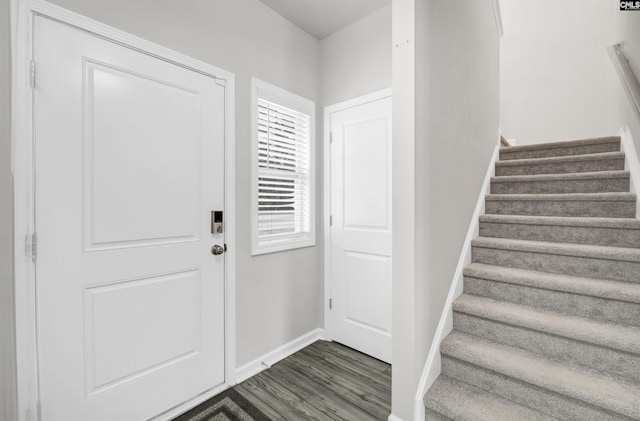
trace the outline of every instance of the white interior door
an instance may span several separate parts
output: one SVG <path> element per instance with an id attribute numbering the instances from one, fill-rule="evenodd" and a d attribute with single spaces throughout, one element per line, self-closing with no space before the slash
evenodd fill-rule
<path id="1" fill-rule="evenodd" d="M 38 352 L 41 407 L 43 421 L 146 420 L 224 382 L 224 255 L 211 255 L 211 246 L 224 243 L 223 234 L 210 234 L 210 211 L 224 209 L 224 88 L 209 77 L 39 16 L 35 20 L 34 53 L 38 71 L 34 99 L 35 115 L 36 221 L 38 252 L 36 267 Z"/>
<path id="2" fill-rule="evenodd" d="M 391 96 L 330 113 L 331 138 L 331 244 L 331 287 L 330 331 L 334 340 L 387 362 L 391 362 L 391 295 L 392 291 L 391 264 L 391 119 L 392 103 Z"/>

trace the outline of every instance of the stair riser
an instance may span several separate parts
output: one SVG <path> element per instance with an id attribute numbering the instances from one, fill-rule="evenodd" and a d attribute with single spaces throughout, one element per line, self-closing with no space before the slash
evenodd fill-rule
<path id="1" fill-rule="evenodd" d="M 595 320 L 607 321 L 631 325 L 640 325 L 640 304 L 612 300 L 601 298 L 525 286 L 468 277 L 464 278 L 464 292 L 497 300 L 510 302 L 563 313 Z"/>
<path id="2" fill-rule="evenodd" d="M 629 418 L 603 410 L 583 402 L 495 372 L 490 370 L 443 355 L 442 360 L 442 374 L 467 383 L 517 403 L 563 420 L 579 421 L 590 420 L 629 420 Z"/>
<path id="3" fill-rule="evenodd" d="M 577 193 L 595 193 L 618 192 L 629 192 L 629 178 L 614 178 L 612 179 L 573 180 L 535 181 L 503 182 L 491 182 L 491 194 L 554 194 Z"/>
<path id="4" fill-rule="evenodd" d="M 640 248 L 640 230 L 592 227 L 574 227 L 550 225 L 517 224 L 485 222 L 480 222 L 479 231 L 481 237 L 503 238 L 525 240 L 551 242 L 607 246 L 616 247 Z"/>
<path id="5" fill-rule="evenodd" d="M 512 200 L 486 200 L 485 211 L 488 214 L 511 215 L 550 216 L 585 217 L 635 218 L 636 203 L 632 201 L 538 201 Z"/>
<path id="6" fill-rule="evenodd" d="M 510 150 L 507 148 L 500 149 L 500 160 L 527 159 L 578 155 L 609 152 L 620 152 L 620 143 L 618 142 L 605 143 L 586 145 L 570 146 L 559 148 L 547 148 L 531 150 Z"/>
<path id="7" fill-rule="evenodd" d="M 510 165 L 506 166 L 496 165 L 495 174 L 497 176 L 526 175 L 557 174 L 580 173 L 588 172 L 624 170 L 625 165 L 624 158 L 617 158 L 615 159 L 607 159 L 588 161 L 584 161 L 560 163 L 548 163 L 521 165 Z"/>
<path id="8" fill-rule="evenodd" d="M 597 259 L 585 257 L 538 253 L 525 251 L 493 249 L 481 247 L 472 247 L 472 256 L 473 262 L 482 263 L 499 266 L 562 274 L 592 278 L 640 283 L 640 263 L 624 261 Z"/>
<path id="9" fill-rule="evenodd" d="M 573 364 L 578 363 L 586 367 L 616 375 L 637 383 L 640 378 L 640 355 L 636 355 L 593 344 L 582 342 L 559 336 L 515 326 L 454 311 L 453 322 L 454 329 L 502 344 L 519 348 L 552 358 L 565 363 Z"/>

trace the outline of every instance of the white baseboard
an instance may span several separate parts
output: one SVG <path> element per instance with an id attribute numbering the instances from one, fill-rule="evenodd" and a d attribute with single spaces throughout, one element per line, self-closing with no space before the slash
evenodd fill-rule
<path id="1" fill-rule="evenodd" d="M 441 370 L 440 342 L 453 330 L 453 315 L 452 308 L 453 302 L 463 293 L 463 270 L 471 261 L 471 241 L 479 235 L 479 216 L 485 212 L 485 195 L 489 193 L 491 178 L 495 173 L 495 162 L 499 159 L 500 141 L 498 141 L 490 160 L 470 223 L 446 302 L 440 320 L 416 391 L 414 407 L 414 421 L 425 421 L 425 411 L 423 400 L 425 394 L 440 374 Z"/>
<path id="2" fill-rule="evenodd" d="M 621 149 L 625 154 L 625 169 L 630 170 L 630 192 L 636 194 L 640 199 L 640 163 L 631 133 L 628 127 L 624 127 L 617 133 L 621 138 Z M 640 216 L 640 200 L 636 200 L 636 217 Z"/>
<path id="3" fill-rule="evenodd" d="M 236 369 L 236 382 L 239 383 L 253 376 L 270 367 L 274 364 L 302 349 L 316 341 L 324 338 L 324 330 L 320 328 L 311 331 L 259 357 Z"/>
<path id="4" fill-rule="evenodd" d="M 389 414 L 388 421 L 403 421 L 402 419 L 392 414 L 390 416 Z"/>

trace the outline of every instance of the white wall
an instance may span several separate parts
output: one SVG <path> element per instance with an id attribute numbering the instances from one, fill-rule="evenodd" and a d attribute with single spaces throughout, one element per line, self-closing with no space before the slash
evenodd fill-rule
<path id="1" fill-rule="evenodd" d="M 632 12 L 618 11 L 617 3 L 612 5 L 613 21 L 613 32 L 611 44 L 619 42 L 624 42 L 624 52 L 634 73 L 639 80 L 640 78 L 640 12 Z M 640 116 L 634 112 L 631 104 L 625 95 L 620 81 L 611 69 L 612 76 L 611 89 L 611 127 L 616 130 L 627 125 L 630 129 L 635 142 L 636 150 L 640 152 Z"/>
<path id="2" fill-rule="evenodd" d="M 413 418 L 413 401 L 417 384 L 441 314 L 490 157 L 498 140 L 499 110 L 499 38 L 494 16 L 492 0 L 394 0 L 393 35 L 394 142 L 393 153 L 394 224 L 393 357 L 392 412 L 400 418 L 408 421 Z"/>
<path id="3" fill-rule="evenodd" d="M 254 258 L 250 257 L 250 78 L 253 76 L 315 101 L 320 112 L 320 46 L 318 41 L 271 10 L 257 0 L 183 0 L 178 2 L 170 0 L 111 0 L 107 2 L 99 0 L 52 0 L 56 4 L 235 73 L 236 77 L 236 174 L 237 244 L 230 244 L 237 252 L 237 362 L 239 366 L 284 344 L 322 325 L 322 258 L 321 215 L 322 203 L 319 196 L 317 200 L 318 230 L 316 247 L 259 256 Z M 317 177 L 321 179 L 320 153 L 318 154 Z"/>
<path id="4" fill-rule="evenodd" d="M 321 40 L 321 79 L 322 95 L 324 106 L 332 105 L 339 102 L 386 88 L 391 87 L 391 5 L 381 9 L 345 28 Z"/>
<path id="5" fill-rule="evenodd" d="M 501 44 L 501 130 L 508 138 L 518 138 L 519 144 L 538 143 L 548 141 L 616 134 L 621 127 L 629 126 L 636 141 L 640 147 L 640 117 L 633 113 L 605 48 L 624 40 L 626 54 L 636 75 L 640 75 L 640 13 L 619 10 L 619 0 L 538 0 L 531 2 L 515 0 L 501 0 L 505 31 Z"/>
<path id="6" fill-rule="evenodd" d="M 506 137 L 518 139 L 519 144 L 537 143 L 549 141 L 610 135 L 616 134 L 610 127 L 610 110 L 608 99 L 607 75 L 611 66 L 605 48 L 610 42 L 612 8 L 618 8 L 618 0 L 537 0 L 533 1 L 501 0 L 505 32 L 501 45 L 501 128 Z"/>
<path id="7" fill-rule="evenodd" d="M 12 421 L 16 420 L 15 350 L 14 322 L 13 257 L 13 202 L 12 181 L 10 161 L 11 157 L 10 118 L 10 46 L 9 23 L 9 0 L 0 0 L 0 421 Z"/>

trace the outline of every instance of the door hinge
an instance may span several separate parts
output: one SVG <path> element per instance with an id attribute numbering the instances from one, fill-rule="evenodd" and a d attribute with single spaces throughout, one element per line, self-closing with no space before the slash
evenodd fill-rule
<path id="1" fill-rule="evenodd" d="M 39 401 L 37 401 L 36 406 L 36 413 L 37 419 L 38 421 L 42 420 L 42 413 L 41 402 Z"/>
<path id="2" fill-rule="evenodd" d="M 37 234 L 35 233 L 33 233 L 32 238 L 32 260 L 35 261 L 36 261 L 38 248 L 38 243 Z"/>
<path id="3" fill-rule="evenodd" d="M 334 225 L 333 224 L 333 219 L 332 215 L 330 215 L 329 220 L 330 226 Z"/>
<path id="4" fill-rule="evenodd" d="M 36 65 L 34 60 L 31 60 L 30 63 L 30 85 L 32 89 L 35 89 L 36 85 Z"/>
<path id="5" fill-rule="evenodd" d="M 330 132 L 330 143 L 334 142 L 333 141 L 333 134 L 334 133 Z"/>
<path id="6" fill-rule="evenodd" d="M 26 235 L 25 238 L 25 256 L 28 260 L 29 259 L 32 257 L 32 235 Z"/>
<path id="7" fill-rule="evenodd" d="M 27 235 L 25 239 L 25 254 L 26 258 L 35 261 L 37 256 L 37 233 L 30 234 L 32 235 Z"/>
<path id="8" fill-rule="evenodd" d="M 329 302 L 329 308 L 331 311 L 332 307 L 332 300 L 330 297 Z"/>

